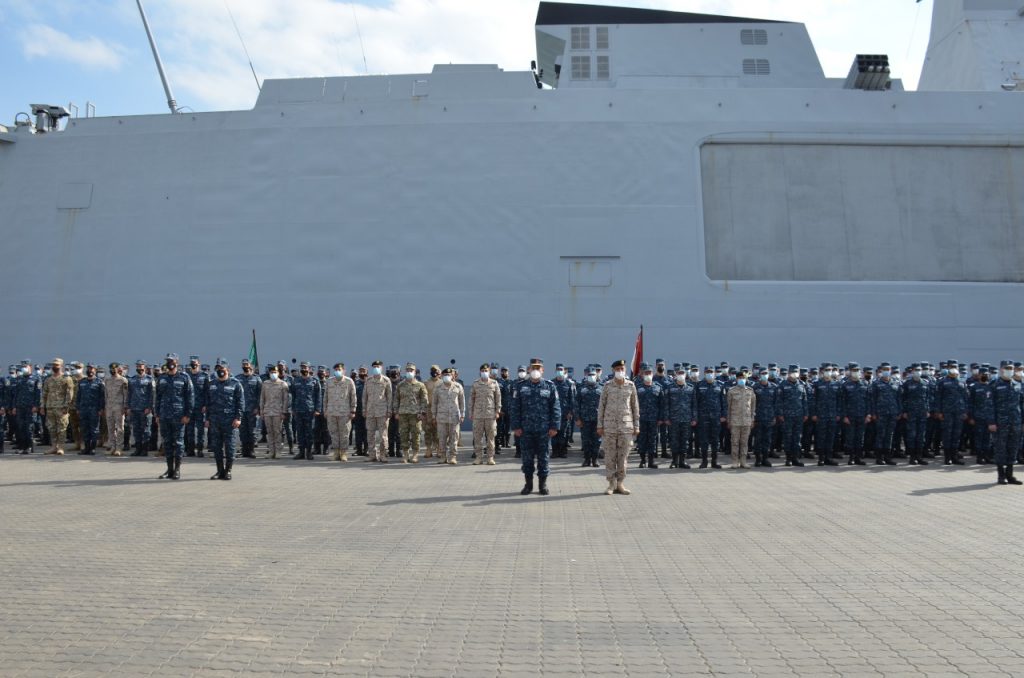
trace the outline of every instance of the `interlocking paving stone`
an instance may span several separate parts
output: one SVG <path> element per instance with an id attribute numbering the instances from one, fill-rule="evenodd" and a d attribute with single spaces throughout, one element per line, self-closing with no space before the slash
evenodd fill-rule
<path id="1" fill-rule="evenodd" d="M 155 480 L 164 467 L 159 459 L 1 456 L 0 461 L 0 676 L 198 676 L 287 675 L 419 676 L 1000 676 L 1024 674 L 1024 624 L 1023 488 L 995 486 L 993 467 L 786 469 L 708 472 L 630 469 L 631 497 L 604 496 L 603 471 L 555 460 L 550 497 L 519 497 L 519 467 L 506 451 L 496 467 L 244 460 L 237 461 L 232 482 L 209 481 L 212 459 L 185 459 L 180 482 Z"/>

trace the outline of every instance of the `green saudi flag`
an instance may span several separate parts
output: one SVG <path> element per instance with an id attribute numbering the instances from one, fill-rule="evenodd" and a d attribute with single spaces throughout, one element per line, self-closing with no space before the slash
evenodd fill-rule
<path id="1" fill-rule="evenodd" d="M 253 367 L 254 373 L 258 374 L 261 368 L 258 359 L 258 355 L 255 331 L 253 328 L 252 333 L 252 340 L 248 358 Z"/>

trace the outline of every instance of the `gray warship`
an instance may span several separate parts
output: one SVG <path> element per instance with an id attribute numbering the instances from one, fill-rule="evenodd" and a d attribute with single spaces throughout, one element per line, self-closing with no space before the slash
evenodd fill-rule
<path id="1" fill-rule="evenodd" d="M 361 363 L 371 359 L 519 364 L 534 354 L 576 365 L 628 356 L 643 324 L 647 355 L 699 362 L 946 359 L 989 360 L 1019 354 L 1024 342 L 1024 5 L 1021 0 L 935 0 L 929 47 L 918 91 L 905 91 L 883 54 L 856 55 L 847 78 L 827 78 L 802 23 L 541 1 L 536 22 L 536 59 L 514 73 L 486 64 L 440 65 L 420 74 L 266 80 L 252 110 L 174 114 L 69 118 L 63 107 L 39 104 L 0 129 L 0 220 L 8 253 L 0 270 L 0 342 L 11 360 L 62 355 L 88 360 L 159 358 L 167 351 L 244 358 L 255 327 L 261 357 Z"/>

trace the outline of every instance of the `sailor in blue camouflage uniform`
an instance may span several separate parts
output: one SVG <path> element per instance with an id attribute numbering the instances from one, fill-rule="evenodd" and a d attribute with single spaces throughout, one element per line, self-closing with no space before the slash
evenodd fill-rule
<path id="1" fill-rule="evenodd" d="M 558 391 L 562 417 L 558 432 L 552 442 L 552 458 L 566 458 L 568 453 L 569 432 L 569 425 L 575 416 L 576 402 L 576 385 L 567 375 L 566 367 L 561 363 L 556 363 L 554 383 Z"/>
<path id="2" fill-rule="evenodd" d="M 501 449 L 510 447 L 510 438 L 509 413 L 504 407 L 498 421 L 496 443 L 496 454 L 500 454 Z M 507 404 L 511 404 L 511 386 L 512 382 L 510 378 L 509 368 L 501 365 L 498 380 L 499 389 L 502 403 Z"/>
<path id="3" fill-rule="evenodd" d="M 1012 361 L 1005 360 L 1000 363 L 1000 377 L 992 386 L 992 396 L 994 416 L 994 423 L 989 426 L 990 432 L 994 434 L 993 454 L 998 474 L 998 484 L 1020 485 L 1022 481 L 1016 479 L 1013 473 L 1013 466 L 1016 461 L 1021 446 L 1022 430 L 1022 416 L 1024 416 L 1024 386 L 1014 379 L 1014 366 Z"/>
<path id="4" fill-rule="evenodd" d="M 840 412 L 844 429 L 846 451 L 848 456 L 847 465 L 866 465 L 863 459 L 864 451 L 865 428 L 870 418 L 871 407 L 869 386 L 863 381 L 860 365 L 856 363 L 850 363 L 847 368 L 849 378 L 840 385 L 839 398 Z"/>
<path id="5" fill-rule="evenodd" d="M 941 423 L 942 443 L 944 454 L 944 464 L 949 465 L 964 465 L 963 457 L 960 453 L 960 448 L 963 426 L 968 417 L 968 396 L 966 386 L 959 378 L 959 367 L 957 361 L 946 361 L 946 376 L 938 381 L 935 392 L 937 401 L 935 408 Z"/>
<path id="6" fill-rule="evenodd" d="M 788 370 L 786 379 L 779 384 L 777 392 L 777 402 L 778 420 L 782 430 L 782 443 L 786 458 L 785 466 L 804 466 L 800 459 L 801 453 L 801 439 L 804 420 L 809 417 L 806 388 L 803 383 L 799 381 L 799 365 L 790 365 Z"/>
<path id="7" fill-rule="evenodd" d="M 597 433 L 598 409 L 604 386 L 598 382 L 596 372 L 592 366 L 588 366 L 585 370 L 585 376 L 576 393 L 576 407 L 577 425 L 580 429 L 583 458 L 582 467 L 598 467 L 598 458 L 600 446 L 600 438 Z"/>
<path id="8" fill-rule="evenodd" d="M 874 445 L 875 445 L 875 463 L 879 465 L 897 465 L 892 457 L 895 429 L 902 412 L 902 399 L 900 382 L 893 375 L 893 368 L 888 362 L 882 362 L 878 369 L 878 378 L 871 383 L 869 390 L 871 416 L 876 426 Z"/>
<path id="9" fill-rule="evenodd" d="M 14 417 L 16 446 L 24 456 L 35 451 L 35 444 L 33 426 L 41 404 L 42 382 L 38 375 L 34 373 L 31 361 L 24 359 L 19 367 L 19 374 L 11 390 L 10 399 L 10 411 Z"/>
<path id="10" fill-rule="evenodd" d="M 180 463 L 184 451 L 185 429 L 195 408 L 196 401 L 192 379 L 187 375 L 180 372 L 177 354 L 169 353 L 165 360 L 165 369 L 157 381 L 155 408 L 163 441 L 167 470 L 160 478 L 180 480 Z"/>
<path id="11" fill-rule="evenodd" d="M 97 377 L 97 367 L 91 363 L 87 363 L 85 367 L 85 376 L 79 380 L 76 386 L 75 397 L 76 407 L 79 413 L 80 428 L 83 441 L 83 449 L 77 453 L 83 455 L 94 455 L 100 432 L 100 421 L 106 406 L 105 393 L 103 381 Z"/>
<path id="12" fill-rule="evenodd" d="M 837 431 L 840 418 L 840 384 L 834 381 L 832 368 L 832 364 L 822 364 L 819 373 L 819 379 L 813 385 L 813 398 L 810 409 L 815 426 L 815 451 L 818 457 L 818 466 L 837 465 L 834 456 L 834 446 L 837 439 Z"/>
<path id="13" fill-rule="evenodd" d="M 241 426 L 243 415 L 246 410 L 245 387 L 236 379 L 230 377 L 227 361 L 218 358 L 215 369 L 215 378 L 210 380 L 207 385 L 206 400 L 207 405 L 205 426 L 209 434 L 209 448 L 214 455 L 217 471 L 210 480 L 230 480 L 236 448 L 236 432 Z"/>
<path id="14" fill-rule="evenodd" d="M 696 392 L 694 387 L 686 381 L 686 372 L 680 364 L 674 367 L 673 381 L 667 388 L 665 392 L 666 404 L 666 414 L 671 442 L 672 456 L 670 468 L 690 469 L 690 465 L 686 461 L 694 430 L 697 425 L 697 419 L 695 402 Z"/>
<path id="15" fill-rule="evenodd" d="M 704 371 L 704 380 L 695 386 L 695 401 L 697 416 L 697 434 L 701 460 L 700 469 L 706 469 L 709 465 L 709 448 L 711 452 L 711 467 L 715 469 L 723 468 L 718 462 L 718 455 L 720 447 L 720 430 L 725 422 L 727 411 L 725 389 L 723 382 L 716 380 L 714 367 L 707 367 Z"/>
<path id="16" fill-rule="evenodd" d="M 517 369 L 517 375 L 510 385 L 511 402 L 515 399 L 520 385 L 528 380 L 528 375 L 527 366 L 523 365 L 519 365 Z M 510 427 L 513 431 L 513 435 L 516 458 L 521 458 L 521 444 L 520 435 L 514 432 L 514 427 L 511 426 L 511 407 L 509 410 L 510 420 Z"/>
<path id="17" fill-rule="evenodd" d="M 655 363 L 654 382 L 660 385 L 664 396 L 667 395 L 667 391 L 673 382 L 672 376 L 668 372 L 666 361 L 662 358 L 656 358 Z M 658 440 L 660 451 L 661 458 L 670 458 L 669 447 L 671 440 L 671 430 L 666 416 L 666 420 L 661 422 L 658 427 Z"/>
<path id="18" fill-rule="evenodd" d="M 929 465 L 924 459 L 926 437 L 928 421 L 932 411 L 932 400 L 933 390 L 931 384 L 924 378 L 922 365 L 914 362 L 911 366 L 911 378 L 902 384 L 902 415 L 907 423 L 906 439 L 907 451 L 909 458 L 908 465 Z"/>
<path id="19" fill-rule="evenodd" d="M 146 361 L 137 359 L 135 367 L 137 373 L 128 379 L 127 407 L 135 449 L 131 456 L 139 457 L 148 455 L 148 447 L 155 396 L 155 381 L 148 373 Z"/>
<path id="20" fill-rule="evenodd" d="M 291 398 L 291 412 L 295 427 L 299 451 L 293 458 L 312 460 L 313 432 L 313 418 L 321 412 L 322 404 L 322 394 L 319 382 L 311 373 L 310 363 L 303 361 L 300 365 L 300 375 L 293 380 L 290 388 Z"/>
<path id="21" fill-rule="evenodd" d="M 776 427 L 778 413 L 777 408 L 777 385 L 771 381 L 769 370 L 765 369 L 759 372 L 757 382 L 753 387 L 755 394 L 755 419 L 753 428 L 755 460 L 754 467 L 772 467 L 769 457 Z"/>
<path id="22" fill-rule="evenodd" d="M 640 365 L 640 379 L 636 386 L 640 418 L 640 431 L 637 443 L 640 456 L 640 468 L 658 469 L 657 458 L 657 447 L 659 428 L 662 423 L 667 419 L 664 392 L 660 384 L 655 381 L 651 365 L 645 362 Z"/>
<path id="23" fill-rule="evenodd" d="M 522 470 L 526 480 L 521 495 L 529 495 L 533 490 L 533 475 L 536 470 L 539 482 L 539 494 L 548 495 L 547 480 L 549 472 L 549 440 L 557 435 L 562 418 L 557 388 L 552 382 L 543 379 L 543 361 L 534 357 L 530 362 L 529 376 L 516 384 L 512 402 L 511 425 L 520 443 L 522 458 Z"/>
<path id="24" fill-rule="evenodd" d="M 257 422 L 257 412 L 259 408 L 261 391 L 263 382 L 261 378 L 255 374 L 255 369 L 248 359 L 242 359 L 241 364 L 242 373 L 233 377 L 243 386 L 245 407 L 242 415 L 239 429 L 241 456 L 248 458 L 255 458 L 255 453 Z"/>
<path id="25" fill-rule="evenodd" d="M 979 371 L 975 378 L 968 383 L 968 412 L 969 420 L 973 428 L 973 450 L 978 464 L 992 464 L 992 436 L 989 427 L 995 421 L 990 365 L 979 366 Z"/>
<path id="26" fill-rule="evenodd" d="M 186 374 L 192 382 L 194 397 L 193 410 L 190 414 L 189 421 L 185 429 L 185 451 L 187 457 L 204 457 L 203 453 L 205 438 L 205 416 L 204 412 L 206 404 L 204 400 L 209 377 L 208 370 L 203 370 L 198 356 L 192 355 L 189 360 L 189 367 Z"/>

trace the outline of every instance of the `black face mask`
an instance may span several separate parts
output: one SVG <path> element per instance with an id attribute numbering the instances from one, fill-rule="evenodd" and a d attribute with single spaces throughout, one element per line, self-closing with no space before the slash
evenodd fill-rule
<path id="1" fill-rule="evenodd" d="M 218 378 L 224 378 L 227 374 L 225 370 L 216 370 L 216 375 L 217 373 Z"/>
<path id="2" fill-rule="evenodd" d="M 309 371 L 307 370 L 301 370 L 300 373 L 303 376 L 307 376 L 309 375 Z"/>
<path id="3" fill-rule="evenodd" d="M 144 369 L 141 368 L 136 370 L 137 374 L 141 375 L 145 374 L 145 369 Z"/>

